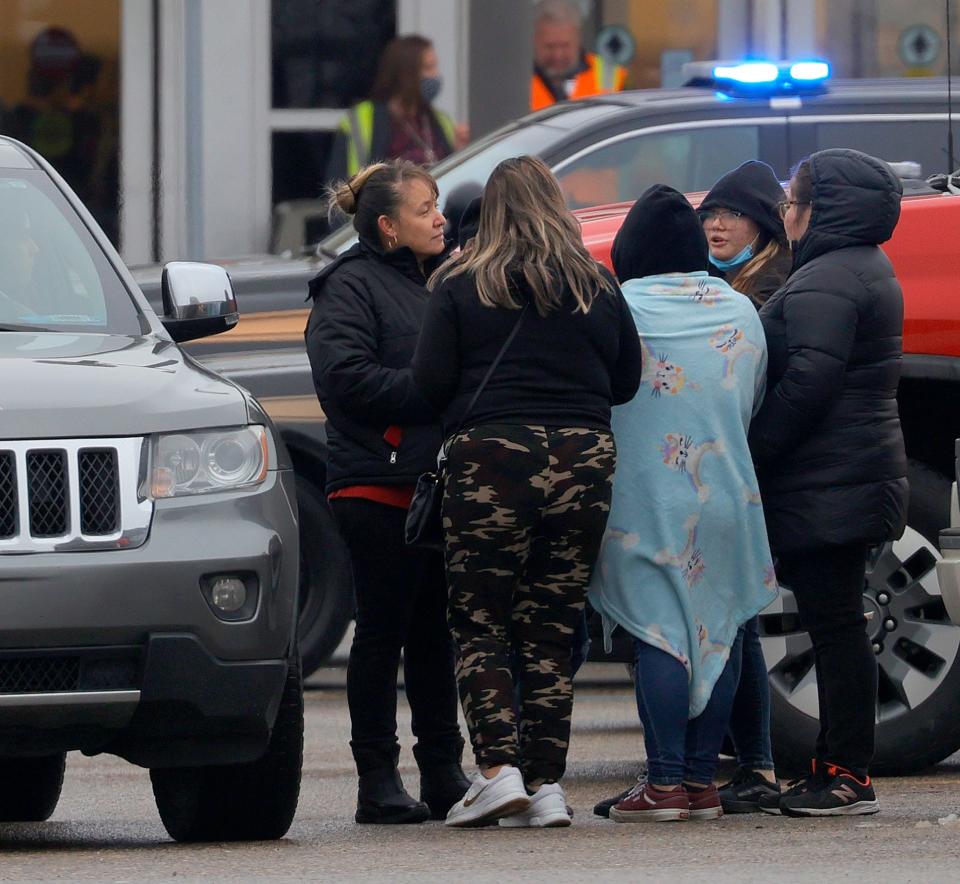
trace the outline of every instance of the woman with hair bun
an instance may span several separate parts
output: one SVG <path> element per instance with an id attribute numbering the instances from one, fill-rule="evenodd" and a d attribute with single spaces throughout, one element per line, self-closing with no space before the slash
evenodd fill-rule
<path id="1" fill-rule="evenodd" d="M 441 553 L 404 545 L 404 524 L 418 475 L 434 467 L 441 442 L 440 416 L 414 386 L 410 365 L 427 302 L 426 280 L 447 253 L 436 182 L 425 170 L 406 160 L 372 165 L 331 189 L 331 200 L 352 218 L 360 240 L 309 283 L 313 306 L 304 336 L 317 394 L 327 418 L 327 491 L 332 510 L 351 554 L 356 604 L 356 627 L 348 665 L 347 692 L 351 718 L 351 746 L 359 776 L 357 823 L 415 823 L 442 817 L 470 786 L 460 766 L 463 747 L 458 721 L 452 642 L 446 620 L 446 587 Z M 401 653 L 416 745 L 412 748 L 420 771 L 420 802 L 406 792 L 397 769 L 399 753 L 396 716 L 397 674 Z"/>

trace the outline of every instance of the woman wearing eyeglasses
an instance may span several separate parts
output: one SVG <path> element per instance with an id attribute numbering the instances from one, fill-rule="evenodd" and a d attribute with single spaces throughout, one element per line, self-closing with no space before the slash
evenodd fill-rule
<path id="1" fill-rule="evenodd" d="M 784 191 L 772 168 L 763 162 L 747 161 L 718 180 L 700 205 L 698 213 L 707 237 L 712 274 L 724 278 L 733 289 L 748 296 L 759 309 L 786 280 L 792 260 L 780 212 Z M 765 796 L 779 796 L 780 790 L 775 774 L 770 733 L 770 698 L 767 670 L 759 636 L 759 617 L 754 617 L 745 624 L 741 649 L 741 675 L 731 714 L 729 732 L 736 754 L 738 769 L 732 779 L 720 787 L 719 794 L 725 813 L 759 812 L 759 799 Z"/>
<path id="2" fill-rule="evenodd" d="M 778 207 L 784 196 L 784 192 L 772 168 L 763 162 L 748 161 L 718 180 L 699 206 L 699 215 L 707 237 L 712 274 L 724 279 L 733 289 L 749 296 L 759 308 L 785 281 L 791 265 L 791 257 Z"/>
<path id="3" fill-rule="evenodd" d="M 813 642 L 821 721 L 810 774 L 782 795 L 759 799 L 761 810 L 795 816 L 827 816 L 875 813 L 879 808 L 868 772 L 874 749 L 877 666 L 863 614 L 864 561 L 869 547 L 899 537 L 905 525 L 907 493 L 906 460 L 896 398 L 902 359 L 903 296 L 890 262 L 878 246 L 890 238 L 899 218 L 902 187 L 894 172 L 882 161 L 853 150 L 833 149 L 815 153 L 797 167 L 782 205 L 786 233 L 794 252 L 793 268 L 786 283 L 760 311 L 769 351 L 767 394 L 749 430 L 779 582 L 793 589 L 801 622 Z"/>

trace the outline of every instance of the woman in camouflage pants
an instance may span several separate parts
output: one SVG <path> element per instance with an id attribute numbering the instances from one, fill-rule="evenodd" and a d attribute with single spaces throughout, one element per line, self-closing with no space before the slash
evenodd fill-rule
<path id="1" fill-rule="evenodd" d="M 464 425 L 448 444 L 447 477 L 443 507 L 450 624 L 458 648 L 457 681 L 480 773 L 466 795 L 448 814 L 447 825 L 472 826 L 501 818 L 502 825 L 557 826 L 571 823 L 559 781 L 564 772 L 572 709 L 571 639 L 584 610 L 586 589 L 606 524 L 616 453 L 610 429 L 610 407 L 632 398 L 640 382 L 641 360 L 636 328 L 614 279 L 590 259 L 552 173 L 538 160 L 526 157 L 501 162 L 485 188 L 477 234 L 460 256 L 437 272 L 413 364 L 415 381 L 434 406 L 443 411 L 447 432 Z M 515 714 L 511 651 L 521 660 L 519 723 Z M 491 377 L 468 415 L 467 407 L 492 365 Z M 516 327 L 498 365 L 497 355 Z"/>

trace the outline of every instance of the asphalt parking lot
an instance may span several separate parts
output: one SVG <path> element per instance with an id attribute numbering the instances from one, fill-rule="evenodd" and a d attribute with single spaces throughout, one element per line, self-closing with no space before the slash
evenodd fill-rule
<path id="1" fill-rule="evenodd" d="M 341 666 L 323 670 L 313 678 L 307 694 L 307 748 L 299 814 L 286 840 L 250 844 L 176 845 L 168 839 L 155 811 L 147 772 L 110 757 L 69 756 L 64 794 L 53 818 L 46 824 L 0 825 L 0 880 L 250 880 L 555 882 L 635 880 L 710 882 L 774 881 L 953 881 L 960 877 L 960 822 L 948 817 L 960 810 L 960 754 L 921 776 L 877 782 L 883 811 L 875 817 L 812 821 L 760 816 L 727 817 L 717 822 L 623 825 L 596 818 L 590 813 L 594 801 L 620 790 L 634 776 L 642 748 L 631 696 L 620 667 L 590 664 L 579 684 L 566 789 L 576 813 L 573 827 L 563 830 L 450 830 L 438 823 L 400 827 L 355 826 L 352 819 L 356 787 L 347 743 L 349 730 Z M 404 731 L 403 772 L 411 792 L 418 786 L 407 727 Z"/>

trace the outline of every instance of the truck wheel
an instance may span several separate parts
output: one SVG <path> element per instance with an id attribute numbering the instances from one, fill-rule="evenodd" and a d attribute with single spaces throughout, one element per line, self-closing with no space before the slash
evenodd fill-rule
<path id="1" fill-rule="evenodd" d="M 922 531 L 910 524 L 900 540 L 877 547 L 868 558 L 864 599 L 865 611 L 874 613 L 867 626 L 879 664 L 876 752 L 870 772 L 880 775 L 909 774 L 936 763 L 960 749 L 960 717 L 956 713 L 956 699 L 960 694 L 960 629 L 949 620 L 941 596 L 935 566 L 940 554 Z M 808 770 L 817 732 L 819 707 L 811 641 L 800 625 L 795 600 L 789 590 L 783 590 L 777 602 L 761 614 L 761 637 L 771 684 L 771 735 L 778 768 L 783 774 Z M 934 472 L 940 487 L 935 489 L 928 475 L 922 476 L 913 503 L 921 504 L 927 491 L 949 492 L 949 483 Z M 933 503 L 943 503 L 938 495 Z"/>
<path id="2" fill-rule="evenodd" d="M 60 797 L 64 777 L 66 752 L 61 752 L 50 756 L 0 759 L 0 822 L 35 822 L 47 820 L 54 812 Z"/>
<path id="3" fill-rule="evenodd" d="M 207 767 L 152 769 L 150 773 L 156 803 L 163 825 L 172 838 L 182 842 L 258 840 L 275 840 L 284 836 L 292 823 L 298 803 L 303 756 L 303 695 L 300 665 L 298 659 L 291 661 L 283 695 L 266 753 L 258 760 L 250 763 Z"/>
<path id="4" fill-rule="evenodd" d="M 331 655 L 341 641 L 354 614 L 352 572 L 348 551 L 340 536 L 335 520 L 325 499 L 310 481 L 297 476 L 296 482 L 299 514 L 300 552 L 298 637 L 302 653 L 304 678 L 309 676 Z"/>

